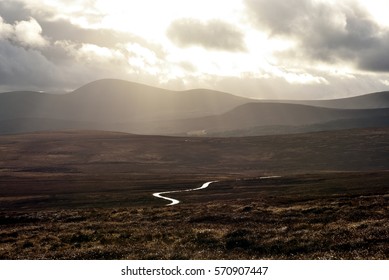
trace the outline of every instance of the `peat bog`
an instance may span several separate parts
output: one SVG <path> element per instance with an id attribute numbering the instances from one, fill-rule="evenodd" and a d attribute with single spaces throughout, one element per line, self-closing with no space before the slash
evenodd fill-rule
<path id="1" fill-rule="evenodd" d="M 232 138 L 190 138 L 128 135 L 119 133 L 81 132 L 42 133 L 2 136 L 0 140 L 0 150 L 2 154 L 0 173 L 0 259 L 389 259 L 389 196 L 388 129 L 359 129 L 339 132 L 327 132 L 297 135 Z M 152 196 L 153 192 L 195 188 L 213 179 L 220 181 L 201 191 L 177 193 L 171 196 L 183 202 L 173 206 L 166 206 L 166 201 Z M 280 175 L 280 178 L 260 179 L 266 175 Z"/>

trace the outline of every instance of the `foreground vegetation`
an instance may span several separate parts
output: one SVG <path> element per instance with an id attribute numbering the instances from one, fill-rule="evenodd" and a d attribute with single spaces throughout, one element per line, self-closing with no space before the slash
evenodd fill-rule
<path id="1" fill-rule="evenodd" d="M 342 259 L 389 259 L 389 128 L 376 128 L 275 136 L 226 138 L 203 138 L 144 136 L 98 131 L 75 131 L 35 133 L 0 137 L 0 259 Z M 200 187 L 206 181 L 218 181 L 202 191 L 174 193 L 173 197 L 183 202 L 171 207 L 166 207 L 167 201 L 153 197 L 152 193 Z M 265 179 L 259 176 L 278 175 L 282 177 Z"/>
<path id="2" fill-rule="evenodd" d="M 389 259 L 389 172 L 359 172 L 355 173 L 326 173 L 288 176 L 272 179 L 251 178 L 243 180 L 226 180 L 200 192 L 182 193 L 175 196 L 185 202 L 172 207 L 164 206 L 165 201 L 154 198 L 153 204 L 141 206 L 75 209 L 52 208 L 21 211 L 3 210 L 0 214 L 0 259 Z"/>

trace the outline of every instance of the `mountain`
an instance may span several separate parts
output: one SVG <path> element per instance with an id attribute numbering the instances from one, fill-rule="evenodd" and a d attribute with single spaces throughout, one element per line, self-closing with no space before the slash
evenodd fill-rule
<path id="1" fill-rule="evenodd" d="M 0 134 L 7 134 L 49 130 L 99 130 L 118 131 L 141 134 L 215 136 L 237 136 L 292 133 L 362 127 L 380 127 L 388 125 L 389 109 L 389 91 L 344 99 L 321 101 L 279 101 L 268 102 L 244 98 L 221 92 L 202 89 L 182 91 L 172 91 L 120 80 L 106 79 L 90 83 L 70 93 L 58 95 L 36 92 L 10 92 L 0 94 Z M 299 102 L 308 104 L 291 104 Z M 361 109 L 349 109 L 354 107 Z"/>
<path id="2" fill-rule="evenodd" d="M 13 92 L 0 94 L 0 120 L 35 118 L 65 120 L 81 122 L 113 123 L 124 122 L 162 120 L 187 118 L 224 113 L 251 100 L 225 93 L 202 89 L 179 92 L 166 90 L 126 81 L 106 79 L 93 82 L 82 87 L 68 94 L 57 95 L 34 92 Z"/>
<path id="3" fill-rule="evenodd" d="M 263 102 L 281 103 L 298 104 L 316 106 L 321 107 L 343 109 L 368 109 L 385 108 L 389 108 L 389 91 L 383 91 L 385 92 L 380 92 L 346 98 L 327 100 L 267 100 Z"/>
<path id="4" fill-rule="evenodd" d="M 259 133 L 261 128 L 269 134 L 279 134 L 299 132 L 305 132 L 322 130 L 329 130 L 347 128 L 385 126 L 389 125 L 389 109 L 371 109 L 351 110 L 326 108 L 295 104 L 269 103 L 249 103 L 240 106 L 226 113 L 219 115 L 188 119 L 127 124 L 123 124 L 119 130 L 143 134 L 165 134 L 188 135 L 225 135 L 232 131 L 241 132 L 238 136 L 257 135 L 262 135 L 265 133 Z M 246 131 L 257 128 L 258 134 L 246 133 Z M 269 127 L 274 127 L 270 132 Z M 365 122 L 368 118 L 370 122 Z"/>
<path id="5" fill-rule="evenodd" d="M 380 128 L 389 127 L 389 118 L 386 116 L 375 116 L 371 117 L 365 117 L 349 119 L 340 119 L 327 122 L 304 125 L 299 125 L 295 126 L 279 125 L 257 126 L 247 128 L 231 130 L 210 132 L 206 135 L 213 137 L 231 137 L 254 136 L 268 135 L 291 134 L 313 132 L 342 130 L 362 128 Z"/>

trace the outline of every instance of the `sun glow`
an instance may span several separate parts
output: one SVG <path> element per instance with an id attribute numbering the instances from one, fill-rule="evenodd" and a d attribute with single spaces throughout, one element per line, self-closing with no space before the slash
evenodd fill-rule
<path id="1" fill-rule="evenodd" d="M 128 59 L 129 66 L 148 69 L 155 74 L 157 67 L 163 65 L 160 73 L 164 73 L 162 80 L 182 78 L 189 72 L 193 76 L 204 74 L 239 77 L 243 72 L 256 71 L 258 67 L 253 65 L 263 60 L 264 48 L 256 48 L 257 53 L 255 60 L 248 52 L 238 53 L 219 52 L 205 49 L 199 46 L 180 48 L 173 44 L 166 35 L 169 25 L 177 19 L 188 18 L 194 18 L 204 22 L 217 19 L 226 22 L 233 22 L 239 24 L 243 5 L 241 1 L 237 0 L 230 1 L 216 0 L 211 1 L 205 0 L 192 1 L 170 0 L 163 1 L 147 0 L 137 2 L 114 0 L 110 1 L 98 0 L 95 5 L 98 10 L 104 11 L 105 15 L 100 23 L 100 27 L 107 28 L 136 35 L 161 46 L 166 54 L 162 61 L 157 61 L 161 59 L 154 53 L 136 44 L 129 44 L 125 49 L 133 55 Z M 262 47 L 266 39 L 262 35 L 261 40 Z M 196 67 L 184 67 L 187 65 L 196 65 Z M 251 39 L 245 43 L 252 44 Z"/>
<path id="2" fill-rule="evenodd" d="M 389 19 L 388 15 L 389 7 L 389 3 L 388 1 L 376 0 L 359 0 L 362 4 L 371 14 L 374 18 L 379 24 L 384 25 L 389 28 Z"/>
<path id="3" fill-rule="evenodd" d="M 98 0 L 96 6 L 98 10 L 104 11 L 105 15 L 101 25 L 105 27 L 132 33 L 154 41 L 162 41 L 166 40 L 165 32 L 170 23 L 176 19 L 183 18 L 193 18 L 205 20 L 218 18 L 227 20 L 231 17 L 236 17 L 238 13 L 236 8 L 241 6 L 240 1 L 235 0 L 231 1 L 214 0 L 212 1 L 203 0 L 193 1 L 169 0 L 163 1 L 147 0 L 137 1 L 135 4 L 134 1 L 128 1 L 114 0 L 110 1 Z"/>
<path id="4" fill-rule="evenodd" d="M 389 17 L 385 14 L 389 9 L 389 2 L 380 0 L 348 0 L 341 4 L 334 0 L 311 0 L 307 2 L 323 4 L 298 7 L 307 1 L 296 1 L 296 10 L 281 4 L 282 0 L 275 0 L 273 4 L 267 4 L 263 1 L 245 0 L 141 0 L 0 0 L 12 3 L 21 2 L 26 10 L 31 10 L 29 17 L 14 22 L 0 16 L 0 37 L 10 41 L 9 48 L 13 49 L 18 59 L 24 56 L 19 52 L 28 52 L 34 65 L 37 58 L 44 65 L 53 63 L 52 68 L 58 68 L 60 83 L 64 80 L 62 76 L 73 75 L 74 69 L 84 68 L 79 72 L 92 72 L 87 78 L 77 74 L 77 85 L 92 77 L 100 78 L 109 74 L 121 79 L 138 80 L 157 86 L 167 84 L 191 87 L 215 87 L 223 81 L 227 84 L 253 82 L 250 90 L 258 85 L 268 89 L 283 84 L 282 90 L 291 85 L 324 85 L 333 85 L 335 80 L 340 84 L 355 83 L 357 75 L 372 74 L 365 80 L 375 90 L 385 89 L 388 83 L 385 61 L 384 50 L 389 38 Z M 322 31 L 314 33 L 300 24 L 293 25 L 288 17 L 305 17 Z M 266 19 L 266 14 L 271 14 L 272 6 L 275 14 L 285 14 L 284 18 L 271 17 Z M 318 6 L 328 14 L 319 16 Z M 367 43 L 368 35 L 376 40 Z M 62 66 L 55 61 L 67 61 Z"/>

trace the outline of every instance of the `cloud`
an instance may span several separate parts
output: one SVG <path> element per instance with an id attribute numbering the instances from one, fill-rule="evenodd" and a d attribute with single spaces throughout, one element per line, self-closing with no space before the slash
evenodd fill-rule
<path id="1" fill-rule="evenodd" d="M 103 11 L 99 11 L 96 7 L 96 0 L 1 0 L 9 3 L 7 5 L 22 5 L 24 10 L 28 11 L 28 14 L 36 18 L 42 19 L 45 18 L 54 21 L 62 19 L 71 21 L 80 25 L 86 25 L 100 22 L 105 16 Z"/>
<path id="2" fill-rule="evenodd" d="M 0 15 L 0 39 L 5 39 L 11 37 L 12 33 L 13 33 L 13 29 L 12 25 L 5 23 L 2 17 Z"/>
<path id="3" fill-rule="evenodd" d="M 34 90 L 54 90 L 73 89 L 93 80 L 104 78 L 120 78 L 173 89 L 211 88 L 251 97 L 277 98 L 277 94 L 286 98 L 332 97 L 359 94 L 387 89 L 389 65 L 389 31 L 381 26 L 355 1 L 294 0 L 286 1 L 243 0 L 229 1 L 227 9 L 216 9 L 218 4 L 214 4 L 204 12 L 197 1 L 181 5 L 198 7 L 188 12 L 180 8 L 174 11 L 168 9 L 155 12 L 154 16 L 165 13 L 162 21 L 157 20 L 144 24 L 142 17 L 149 11 L 144 4 L 123 3 L 106 4 L 104 0 L 0 0 L 0 91 L 27 89 Z M 130 7 L 137 16 L 126 22 L 125 14 Z"/>
<path id="4" fill-rule="evenodd" d="M 230 51 L 234 52 L 237 51 L 245 51 L 244 34 L 234 27 L 234 26 L 219 20 L 211 20 L 207 22 L 203 22 L 199 20 L 190 18 L 184 18 L 172 22 L 167 31 L 167 35 L 173 43 L 181 47 L 196 46 L 201 46 L 207 49 Z"/>
<path id="5" fill-rule="evenodd" d="M 42 29 L 38 22 L 32 17 L 27 21 L 17 21 L 13 25 L 6 23 L 0 16 L 0 39 L 7 39 L 15 42 L 26 47 L 40 48 L 46 46 L 48 43 L 46 39 L 42 35 Z"/>
<path id="6" fill-rule="evenodd" d="M 57 42 L 45 48 L 45 51 L 49 50 L 56 53 L 56 60 L 50 59 L 40 49 L 34 49 L 16 45 L 9 41 L 5 40 L 0 40 L 0 87 L 1 91 L 17 90 L 66 90 L 73 89 L 93 80 L 104 78 L 123 78 L 130 77 L 127 72 L 127 62 L 123 54 L 119 51 L 101 47 L 90 44 L 74 44 L 70 42 Z M 62 60 L 58 62 L 60 55 L 62 55 Z"/>
<path id="7" fill-rule="evenodd" d="M 381 83 L 387 86 L 389 86 L 389 80 L 385 80 L 383 79 L 378 81 L 382 82 Z"/>
<path id="8" fill-rule="evenodd" d="M 389 46 L 389 31 L 376 43 L 374 47 L 364 50 L 360 57 L 359 56 L 358 64 L 361 69 L 370 71 L 381 72 L 389 72 L 389 58 L 388 54 Z"/>
<path id="9" fill-rule="evenodd" d="M 17 22 L 14 28 L 15 30 L 15 37 L 19 43 L 20 43 L 26 46 L 37 47 L 43 47 L 48 44 L 47 40 L 42 36 L 42 29 L 38 22 L 33 18 L 32 17 L 27 21 L 23 21 Z"/>
<path id="10" fill-rule="evenodd" d="M 14 46 L 11 42 L 4 40 L 0 40 L 0 85 L 4 85 L 12 87 L 13 85 L 17 85 L 21 87 L 25 87 L 30 86 L 34 88 L 36 86 L 38 87 L 47 85 L 48 80 L 58 82 L 58 79 L 54 79 L 58 71 L 55 66 L 51 63 L 38 51 L 34 49 L 26 49 L 21 46 Z"/>
<path id="11" fill-rule="evenodd" d="M 14 1 L 0 0 L 0 17 L 2 17 L 6 22 L 13 23 L 17 21 L 25 20 L 29 18 L 31 14 L 30 15 L 29 11 L 24 8 L 23 4 L 16 1 Z"/>
<path id="12" fill-rule="evenodd" d="M 77 43 L 86 43 L 98 45 L 102 47 L 115 47 L 119 43 L 123 43 L 129 40 L 134 39 L 128 34 L 122 33 L 107 29 L 97 29 L 83 28 L 79 26 L 73 24 L 67 20 L 59 19 L 60 20 L 53 21 L 45 20 L 41 21 L 41 25 L 44 30 L 45 35 L 54 41 L 71 41 Z"/>
<path id="13" fill-rule="evenodd" d="M 72 87 L 76 87 L 84 83 L 97 78 L 102 78 L 110 76 L 114 67 L 120 66 L 117 72 L 118 76 L 123 75 L 125 62 L 126 60 L 120 51 L 102 47 L 93 44 L 79 43 L 63 40 L 51 41 L 42 35 L 43 30 L 37 21 L 33 18 L 22 21 L 16 21 L 12 24 L 6 23 L 0 16 L 0 87 L 2 91 L 25 89 L 35 90 L 48 89 L 52 89 L 57 90 Z"/>
<path id="14" fill-rule="evenodd" d="M 346 1 L 341 3 L 329 1 L 297 0 L 286 1 L 280 0 L 245 0 L 251 22 L 259 29 L 264 30 L 271 36 L 285 37 L 297 41 L 297 47 L 288 52 L 287 56 L 296 55 L 323 62 L 332 63 L 347 61 L 353 63 L 361 69 L 369 71 L 384 71 L 389 72 L 389 59 L 385 52 L 389 45 L 389 31 L 379 26 L 368 12 L 355 1 Z"/>
<path id="15" fill-rule="evenodd" d="M 7 21 L 0 15 L 0 91 L 27 89 L 32 90 L 59 90 L 75 88 L 93 80 L 104 78 L 118 78 L 142 81 L 146 83 L 155 83 L 155 76 L 165 55 L 163 47 L 132 34 L 104 28 L 86 28 L 73 23 L 62 17 L 55 18 L 47 5 L 40 13 L 37 0 L 29 2 L 31 10 L 27 4 L 22 6 L 18 1 L 0 1 L 0 7 L 6 7 L 0 13 L 6 15 Z M 150 59 L 154 59 L 154 65 L 150 65 Z M 133 62 L 142 62 L 142 64 Z"/>
<path id="16" fill-rule="evenodd" d="M 160 58 L 164 58 L 165 54 L 164 50 L 160 45 L 153 43 L 133 34 L 118 31 L 110 29 L 102 28 L 95 29 L 91 28 L 84 28 L 62 19 L 54 21 L 42 20 L 41 23 L 42 28 L 46 37 L 50 38 L 51 41 L 58 42 L 62 41 L 75 43 L 76 44 L 90 44 L 99 46 L 99 47 L 115 49 L 125 45 L 130 42 L 139 44 L 151 50 Z"/>

